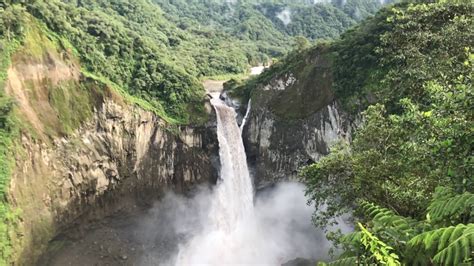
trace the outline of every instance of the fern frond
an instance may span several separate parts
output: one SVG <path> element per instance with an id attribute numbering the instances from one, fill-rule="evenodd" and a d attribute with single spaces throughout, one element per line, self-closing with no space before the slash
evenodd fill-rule
<path id="1" fill-rule="evenodd" d="M 411 239 L 408 244 L 413 248 L 421 246 L 424 248 L 425 252 L 428 252 L 436 264 L 445 265 L 458 265 L 462 263 L 471 262 L 473 258 L 474 246 L 474 224 L 461 224 L 457 225 L 430 231 L 423 233 Z"/>
<path id="2" fill-rule="evenodd" d="M 370 218 L 374 224 L 374 227 L 378 227 L 382 228 L 385 233 L 390 233 L 392 237 L 401 238 L 407 241 L 412 237 L 416 235 L 422 231 L 421 228 L 422 223 L 413 219 L 401 216 L 388 209 L 381 207 L 371 203 L 365 202 L 361 202 L 361 209 L 367 218 Z"/>
<path id="3" fill-rule="evenodd" d="M 432 201 L 428 209 L 428 216 L 430 221 L 435 224 L 445 223 L 449 224 L 466 223 L 470 223 L 474 222 L 474 194 L 467 192 L 460 194 L 455 195 L 451 188 L 438 187 L 435 193 Z"/>

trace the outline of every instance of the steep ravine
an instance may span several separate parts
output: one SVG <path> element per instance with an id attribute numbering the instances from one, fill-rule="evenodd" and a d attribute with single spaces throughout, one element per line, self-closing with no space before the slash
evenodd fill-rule
<path id="1" fill-rule="evenodd" d="M 121 219 L 103 219 L 117 213 L 139 217 L 144 215 L 140 206 L 149 206 L 168 191 L 183 193 L 201 183 L 214 183 L 217 178 L 219 166 L 215 113 L 209 108 L 209 120 L 205 125 L 173 127 L 151 112 L 131 103 L 129 99 L 112 87 L 83 73 L 78 62 L 70 52 L 55 47 L 47 42 L 40 55 L 19 54 L 13 56 L 5 91 L 16 102 L 15 115 L 21 123 L 20 136 L 16 143 L 15 161 L 8 199 L 12 207 L 21 210 L 20 222 L 16 231 L 14 260 L 21 265 L 31 265 L 43 254 L 50 240 L 72 230 L 79 240 L 91 227 L 110 222 L 111 226 L 120 223 Z M 316 56 L 303 63 L 301 67 L 273 77 L 266 83 L 259 84 L 252 96 L 252 108 L 243 133 L 246 150 L 257 189 L 284 180 L 294 180 L 299 167 L 318 160 L 328 152 L 331 144 L 350 137 L 351 122 L 339 108 L 330 88 L 332 80 L 329 61 L 323 56 Z M 138 218 L 124 219 L 124 223 L 129 226 Z M 121 260 L 119 253 L 113 256 L 113 261 Z M 93 244 L 96 236 L 88 235 Z M 96 250 L 92 244 L 87 249 Z"/>
<path id="2" fill-rule="evenodd" d="M 162 195 L 163 191 L 169 189 L 183 193 L 194 184 L 216 180 L 217 176 L 218 151 L 214 119 L 211 114 L 208 124 L 196 127 L 186 126 L 173 129 L 153 113 L 131 104 L 112 88 L 84 76 L 76 63 L 68 53 L 46 49 L 42 55 L 35 58 L 19 54 L 14 56 L 8 75 L 6 92 L 16 103 L 15 113 L 21 123 L 19 139 L 16 143 L 15 161 L 8 199 L 12 207 L 22 210 L 15 240 L 14 259 L 18 265 L 31 265 L 45 249 L 49 240 L 67 228 L 105 217 L 116 211 L 142 204 L 150 204 Z M 66 128 L 66 120 L 71 126 Z"/>

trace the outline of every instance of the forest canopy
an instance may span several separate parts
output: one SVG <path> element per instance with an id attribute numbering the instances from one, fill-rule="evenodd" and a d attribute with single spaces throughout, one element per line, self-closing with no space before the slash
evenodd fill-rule
<path id="1" fill-rule="evenodd" d="M 2 36 L 8 39 L 14 38 L 22 40 L 27 24 L 23 21 L 27 14 L 33 16 L 38 24 L 45 25 L 46 29 L 72 45 L 85 71 L 107 79 L 134 95 L 149 102 L 158 109 L 163 110 L 163 114 L 183 123 L 190 121 L 189 110 L 202 108 L 203 89 L 199 80 L 203 77 L 246 73 L 251 65 L 265 64 L 275 57 L 281 57 L 293 48 L 292 37 L 303 36 L 311 40 L 336 37 L 363 17 L 373 13 L 381 6 L 376 0 L 351 0 L 344 5 L 328 2 L 317 4 L 300 1 L 217 1 L 111 0 L 50 0 L 10 0 L 0 2 Z M 284 23 L 285 19 L 278 15 L 286 9 L 291 9 L 292 23 Z"/>
<path id="2" fill-rule="evenodd" d="M 329 265 L 376 264 L 399 265 L 472 265 L 474 250 L 474 158 L 473 154 L 474 126 L 474 92 L 472 87 L 474 59 L 474 25 L 473 21 L 474 7 L 470 1 L 449 2 L 404 4 L 385 9 L 346 33 L 332 44 L 335 91 L 348 112 L 361 113 L 361 122 L 350 143 L 343 142 L 333 147 L 329 155 L 318 162 L 303 169 L 301 175 L 307 186 L 307 194 L 317 206 L 326 206 L 314 213 L 313 222 L 320 227 L 332 222 L 334 217 L 353 212 L 359 223 L 355 232 L 344 236 L 333 234 L 329 235 L 345 250 L 341 258 Z"/>

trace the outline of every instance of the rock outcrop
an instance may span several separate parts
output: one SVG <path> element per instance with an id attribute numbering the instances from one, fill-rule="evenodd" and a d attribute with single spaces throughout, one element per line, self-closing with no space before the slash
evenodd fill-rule
<path id="1" fill-rule="evenodd" d="M 250 115 L 244 130 L 244 136 L 249 164 L 252 169 L 257 187 L 262 187 L 283 180 L 293 180 L 297 178 L 297 172 L 301 167 L 317 161 L 323 156 L 328 154 L 330 146 L 341 140 L 348 140 L 353 123 L 339 106 L 331 88 L 332 82 L 331 63 L 323 53 L 319 53 L 299 64 L 293 69 L 273 77 L 263 84 L 259 84 L 252 93 L 252 103 Z"/>
<path id="2" fill-rule="evenodd" d="M 208 124 L 200 126 L 171 126 L 154 114 L 128 102 L 114 89 L 81 74 L 79 66 L 70 59 L 68 53 L 61 54 L 55 51 L 45 51 L 43 56 L 35 59 L 22 55 L 13 58 L 13 64 L 10 70 L 5 91 L 16 103 L 15 113 L 21 123 L 19 136 L 15 143 L 15 163 L 9 189 L 8 200 L 12 208 L 20 210 L 20 219 L 18 224 L 14 258 L 19 265 L 31 265 L 44 250 L 49 240 L 66 228 L 93 219 L 99 219 L 119 209 L 143 203 L 150 203 L 161 196 L 161 192 L 168 189 L 184 193 L 196 183 L 216 182 L 218 167 L 218 150 L 213 113 Z"/>

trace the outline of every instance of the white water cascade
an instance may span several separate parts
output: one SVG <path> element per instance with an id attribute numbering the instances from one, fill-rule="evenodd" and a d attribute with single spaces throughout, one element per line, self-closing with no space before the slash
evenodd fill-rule
<path id="1" fill-rule="evenodd" d="M 240 124 L 240 129 L 241 133 L 242 133 L 248 119 L 250 114 L 251 108 L 251 100 L 250 98 L 247 105 L 247 109 L 244 117 L 243 118 L 241 126 Z"/>
<path id="2" fill-rule="evenodd" d="M 238 226 L 240 222 L 252 219 L 253 213 L 253 190 L 247 164 L 245 151 L 241 135 L 241 131 L 236 122 L 236 114 L 233 108 L 229 107 L 218 98 L 214 98 L 210 101 L 216 110 L 217 118 L 217 132 L 219 144 L 219 151 L 221 166 L 220 180 L 217 185 L 216 193 L 210 215 L 211 220 L 218 229 L 229 233 Z"/>
<path id="3" fill-rule="evenodd" d="M 254 193 L 247 165 L 245 152 L 240 129 L 236 121 L 236 114 L 233 108 L 229 107 L 216 96 L 210 100 L 216 111 L 217 117 L 217 132 L 219 144 L 219 151 L 221 166 L 220 178 L 215 188 L 209 215 L 209 220 L 203 232 L 191 239 L 185 246 L 181 247 L 177 258 L 176 265 L 216 265 L 263 264 L 274 264 L 265 257 L 262 248 L 268 245 L 261 236 L 256 220 L 254 210 Z"/>
<path id="4" fill-rule="evenodd" d="M 246 265 L 270 266 L 281 265 L 297 258 L 310 258 L 316 260 L 328 260 L 327 253 L 331 245 L 326 239 L 323 232 L 315 229 L 311 223 L 311 216 L 314 210 L 314 206 L 307 206 L 307 199 L 304 194 L 304 186 L 296 183 L 281 183 L 266 191 L 261 191 L 254 203 L 254 192 L 249 172 L 241 133 L 241 129 L 245 124 L 245 118 L 240 129 L 237 124 L 235 111 L 219 99 L 219 94 L 215 93 L 211 101 L 217 115 L 217 130 L 221 168 L 220 177 L 211 194 L 207 194 L 203 204 L 207 207 L 197 214 L 193 212 L 193 217 L 198 217 L 199 223 L 198 230 L 190 232 L 186 243 L 179 246 L 178 254 L 171 263 L 180 266 L 211 265 Z M 342 232 L 348 232 L 351 228 L 341 226 Z"/>

